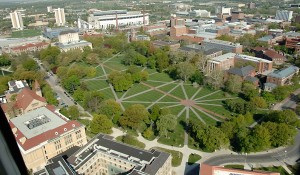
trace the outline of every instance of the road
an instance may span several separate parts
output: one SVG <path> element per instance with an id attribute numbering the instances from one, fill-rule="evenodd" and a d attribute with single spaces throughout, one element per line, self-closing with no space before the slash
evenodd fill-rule
<path id="1" fill-rule="evenodd" d="M 298 100 L 297 95 L 300 94 L 300 89 L 298 89 L 295 91 L 288 97 L 279 103 L 276 104 L 273 108 L 273 110 L 278 110 L 291 109 L 295 109 Z"/>
<path id="2" fill-rule="evenodd" d="M 284 148 L 275 149 L 266 153 L 262 153 L 256 154 L 254 153 L 246 155 L 236 154 L 227 154 L 218 156 L 214 156 L 205 160 L 202 162 L 210 165 L 214 165 L 235 164 L 235 163 L 242 164 L 246 164 L 244 163 L 251 164 L 271 165 L 282 164 L 291 164 L 291 165 L 295 164 L 298 159 L 299 161 L 300 155 L 300 132 L 297 133 L 299 134 L 295 137 L 295 141 L 293 145 L 288 147 Z"/>
<path id="3" fill-rule="evenodd" d="M 47 72 L 47 71 L 42 65 L 40 61 L 41 60 L 35 59 L 39 66 L 41 70 L 47 73 L 48 78 L 45 79 L 48 84 L 50 85 L 53 90 L 60 98 L 60 106 L 62 107 L 61 103 L 65 103 L 63 104 L 70 106 L 75 105 L 74 100 L 72 98 L 69 94 L 65 93 L 65 91 L 57 82 L 59 81 L 57 76 L 54 74 L 49 75 Z M 76 105 L 78 107 L 79 111 L 84 112 L 91 116 L 91 114 L 87 112 L 86 113 L 84 109 L 81 105 L 77 104 Z"/>

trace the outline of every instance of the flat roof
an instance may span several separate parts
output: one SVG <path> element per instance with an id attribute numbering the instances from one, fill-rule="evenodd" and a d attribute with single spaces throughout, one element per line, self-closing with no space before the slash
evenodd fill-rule
<path id="1" fill-rule="evenodd" d="M 243 46 L 239 43 L 235 43 L 227 41 L 220 40 L 214 39 L 211 39 L 207 40 L 203 40 L 204 44 L 205 42 L 209 43 L 213 43 L 223 45 L 233 46 L 236 47 L 241 47 Z"/>
<path id="2" fill-rule="evenodd" d="M 245 60 L 247 60 L 255 62 L 260 62 L 271 63 L 273 62 L 265 59 L 264 59 L 252 56 L 240 54 L 236 54 L 236 56 L 234 57 L 239 58 Z"/>
<path id="3" fill-rule="evenodd" d="M 67 123 L 67 122 L 45 107 L 42 107 L 35 110 L 26 113 L 18 117 L 14 118 L 11 119 L 11 121 L 19 131 L 20 130 L 24 136 L 28 139 L 29 139 L 36 136 L 41 134 L 49 130 L 51 130 L 63 125 Z"/>
<path id="4" fill-rule="evenodd" d="M 57 46 L 61 48 L 72 48 L 78 46 L 86 46 L 91 44 L 92 43 L 82 40 L 81 40 L 77 42 L 67 43 L 58 43 L 58 45 Z"/>
<path id="5" fill-rule="evenodd" d="M 211 61 L 221 62 L 230 58 L 232 58 L 237 54 L 233 53 L 230 52 L 213 58 L 212 57 Z"/>

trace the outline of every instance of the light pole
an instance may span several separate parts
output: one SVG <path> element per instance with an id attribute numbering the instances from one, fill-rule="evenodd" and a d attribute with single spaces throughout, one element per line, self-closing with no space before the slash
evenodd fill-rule
<path id="1" fill-rule="evenodd" d="M 287 150 L 284 150 L 285 154 L 284 161 L 285 164 L 286 162 L 286 158 Z"/>

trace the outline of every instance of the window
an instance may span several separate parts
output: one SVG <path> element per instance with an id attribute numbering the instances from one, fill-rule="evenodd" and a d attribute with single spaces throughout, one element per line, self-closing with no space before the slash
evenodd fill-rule
<path id="1" fill-rule="evenodd" d="M 65 141 L 66 146 L 67 145 L 73 142 L 72 137 L 72 135 L 70 134 L 64 137 Z"/>

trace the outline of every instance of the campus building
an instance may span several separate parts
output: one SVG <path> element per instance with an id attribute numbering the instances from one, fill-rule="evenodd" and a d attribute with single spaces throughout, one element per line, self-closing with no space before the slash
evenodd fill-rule
<path id="1" fill-rule="evenodd" d="M 53 174 L 56 170 L 61 170 L 62 173 L 92 175 L 106 175 L 117 174 L 140 175 L 172 175 L 171 162 L 171 155 L 157 150 L 152 149 L 148 151 L 144 150 L 112 140 L 113 137 L 103 134 L 99 134 L 91 140 L 84 146 L 76 152 L 64 159 L 60 157 L 50 160 L 48 164 L 45 168 L 45 172 L 49 174 Z M 60 161 L 61 163 L 57 162 Z"/>
<path id="2" fill-rule="evenodd" d="M 208 40 L 203 40 L 202 43 L 203 46 L 212 48 L 216 48 L 220 49 L 225 53 L 231 52 L 236 53 L 242 53 L 243 49 L 243 47 L 242 45 L 238 43 L 234 43 L 226 41 L 219 40 L 213 39 L 206 39 Z"/>
<path id="3" fill-rule="evenodd" d="M 10 16 L 12 24 L 12 28 L 18 30 L 23 30 L 24 26 L 23 24 L 23 20 L 22 17 L 21 12 L 17 11 L 15 11 L 11 13 L 10 12 Z"/>
<path id="4" fill-rule="evenodd" d="M 64 26 L 66 22 L 65 17 L 64 8 L 57 8 L 59 9 L 55 9 L 53 10 L 55 15 L 56 25 L 59 26 Z"/>
<path id="5" fill-rule="evenodd" d="M 226 70 L 230 69 L 230 68 L 238 65 L 242 65 L 246 63 L 249 63 L 253 65 L 254 66 L 257 73 L 261 73 L 272 70 L 272 65 L 273 65 L 272 61 L 266 60 L 261 58 L 245 55 L 232 53 L 228 53 L 223 55 L 215 57 L 209 60 L 208 61 L 208 71 L 219 70 Z"/>
<path id="6" fill-rule="evenodd" d="M 104 29 L 104 30 L 112 28 L 118 29 L 120 27 L 133 26 L 140 25 L 140 26 L 149 24 L 149 14 L 138 11 L 117 10 L 113 10 L 105 11 L 97 10 L 92 12 L 88 18 L 88 22 L 90 26 L 91 29 Z"/>
<path id="7" fill-rule="evenodd" d="M 291 80 L 293 76 L 299 72 L 299 68 L 295 66 L 292 66 L 279 70 L 274 71 L 267 75 L 267 81 L 264 85 L 264 89 L 267 91 L 272 91 L 275 87 L 280 86 L 287 85 L 291 84 Z"/>
<path id="8" fill-rule="evenodd" d="M 293 16 L 293 11 L 283 10 L 277 10 L 275 18 L 276 20 L 291 21 L 291 20 Z"/>
<path id="9" fill-rule="evenodd" d="M 37 43 L 32 43 L 24 44 L 16 46 L 8 47 L 9 48 L 4 51 L 7 53 L 9 53 L 15 55 L 19 55 L 23 53 L 31 53 L 39 51 L 48 47 L 49 45 L 49 43 L 45 42 L 35 42 Z"/>
<path id="10" fill-rule="evenodd" d="M 18 117 L 10 119 L 9 123 L 16 140 L 25 163 L 28 169 L 34 172 L 44 168 L 48 160 L 65 151 L 74 146 L 82 146 L 87 143 L 86 138 L 84 125 L 83 125 L 76 121 L 72 121 L 68 119 L 61 114 L 56 111 L 50 106 L 42 107 L 26 113 Z"/>
<path id="11" fill-rule="evenodd" d="M 280 173 L 273 172 L 257 171 L 243 170 L 237 169 L 233 169 L 217 166 L 213 166 L 205 164 L 201 164 L 200 170 L 200 174 L 198 175 L 280 175 Z"/>
<path id="12" fill-rule="evenodd" d="M 66 52 L 70 50 L 78 49 L 82 50 L 85 48 L 83 47 L 88 47 L 92 48 L 92 43 L 88 42 L 84 40 L 80 40 L 79 37 L 78 32 L 71 30 L 67 31 L 64 31 L 60 32 L 59 37 L 58 35 L 59 43 L 56 43 L 56 47 L 57 45 L 60 49 L 62 51 Z"/>

